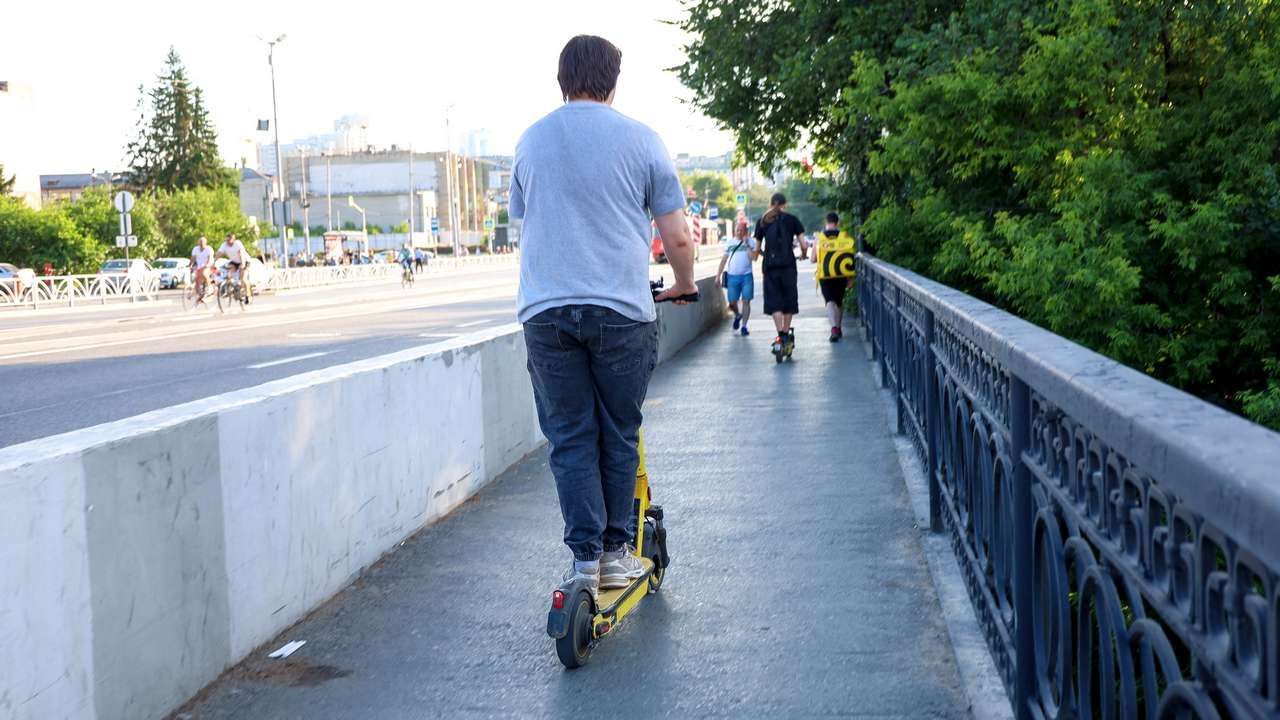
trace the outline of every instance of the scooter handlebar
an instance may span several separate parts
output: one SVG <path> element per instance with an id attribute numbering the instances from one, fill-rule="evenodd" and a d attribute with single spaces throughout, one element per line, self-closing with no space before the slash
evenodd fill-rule
<path id="1" fill-rule="evenodd" d="M 652 295 L 657 302 L 697 302 L 700 300 L 700 293 L 696 292 L 682 295 L 676 297 L 666 298 L 660 301 L 656 299 L 664 290 L 664 280 L 660 278 L 659 280 L 650 282 Z"/>

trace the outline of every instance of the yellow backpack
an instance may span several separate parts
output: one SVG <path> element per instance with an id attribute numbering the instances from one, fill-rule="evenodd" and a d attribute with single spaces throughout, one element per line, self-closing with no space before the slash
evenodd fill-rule
<path id="1" fill-rule="evenodd" d="M 818 236 L 817 259 L 818 266 L 816 275 L 819 280 L 839 278 L 851 278 L 855 276 L 856 241 L 841 229 L 836 237 L 828 237 L 823 230 Z"/>

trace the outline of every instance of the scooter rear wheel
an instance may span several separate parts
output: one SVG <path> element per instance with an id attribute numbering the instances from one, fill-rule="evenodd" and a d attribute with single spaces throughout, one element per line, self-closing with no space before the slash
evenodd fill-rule
<path id="1" fill-rule="evenodd" d="M 593 615 L 591 602 L 588 592 L 578 592 L 569 618 L 568 631 L 565 636 L 556 640 L 557 655 L 564 666 L 569 669 L 581 667 L 587 663 L 591 655 L 593 636 Z"/>

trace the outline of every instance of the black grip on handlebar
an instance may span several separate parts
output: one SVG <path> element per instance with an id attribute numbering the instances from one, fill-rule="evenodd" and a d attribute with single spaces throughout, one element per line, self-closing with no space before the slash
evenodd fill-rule
<path id="1" fill-rule="evenodd" d="M 663 291 L 654 289 L 653 294 L 656 302 L 670 302 L 674 301 L 693 302 L 698 302 L 700 299 L 700 293 L 696 292 L 661 300 L 657 300 L 657 296 Z"/>

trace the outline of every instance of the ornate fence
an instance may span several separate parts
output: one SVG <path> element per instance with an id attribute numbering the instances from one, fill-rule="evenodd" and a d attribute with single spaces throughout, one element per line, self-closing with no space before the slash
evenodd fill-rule
<path id="1" fill-rule="evenodd" d="M 1276 717 L 1280 705 L 1280 436 L 948 287 L 866 255 L 860 257 L 858 295 L 868 338 L 883 381 L 895 390 L 899 430 L 910 439 L 929 477 L 931 525 L 949 533 L 974 606 L 1018 718 L 1157 718 Z"/>
<path id="2" fill-rule="evenodd" d="M 93 274 L 57 276 L 29 276 L 21 280 L 17 278 L 0 278 L 0 308 L 13 307 L 72 306 L 90 304 L 104 304 L 118 300 L 137 301 L 155 300 L 160 297 L 159 273 L 128 278 L 122 275 L 106 276 Z M 272 269 L 270 278 L 260 290 L 280 290 L 357 282 L 399 277 L 400 267 L 395 264 L 366 264 Z M 455 258 L 435 258 L 422 267 L 425 274 L 441 274 L 491 266 L 512 265 L 518 263 L 518 253 Z"/>
<path id="3" fill-rule="evenodd" d="M 104 304 L 110 301 L 119 300 L 139 301 L 156 299 L 159 289 L 159 275 L 137 276 L 84 274 L 59 276 L 29 276 L 23 279 L 13 278 L 0 279 L 0 308 L 17 306 L 38 307 L 45 305 L 63 305 Z"/>

